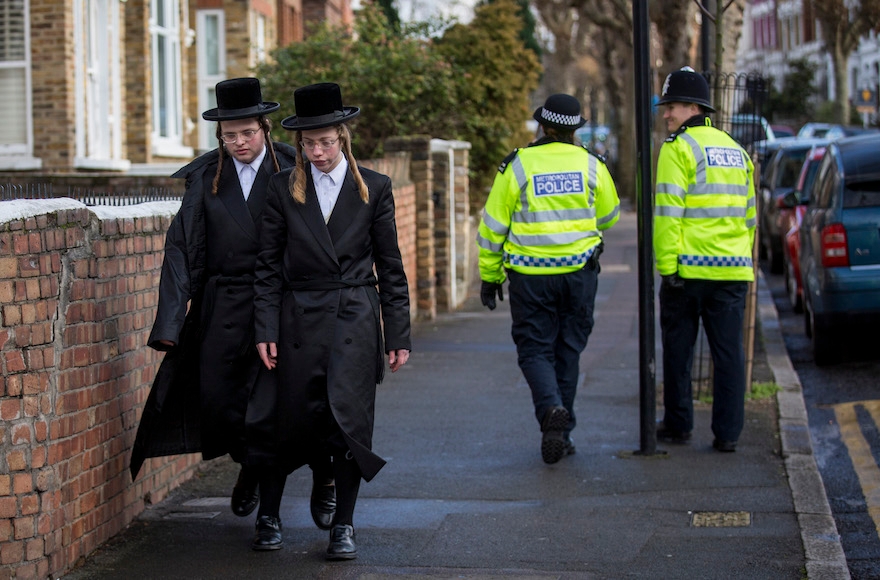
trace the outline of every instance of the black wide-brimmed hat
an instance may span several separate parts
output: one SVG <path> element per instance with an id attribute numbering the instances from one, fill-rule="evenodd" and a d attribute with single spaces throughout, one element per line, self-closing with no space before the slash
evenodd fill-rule
<path id="1" fill-rule="evenodd" d="M 358 107 L 343 107 L 340 86 L 335 83 L 319 83 L 299 88 L 294 93 L 295 110 L 297 114 L 286 118 L 281 121 L 281 125 L 284 129 L 297 131 L 316 129 L 342 124 L 353 119 L 359 115 L 360 111 Z"/>
<path id="2" fill-rule="evenodd" d="M 716 111 L 710 104 L 709 100 L 710 92 L 708 84 L 704 76 L 696 72 L 689 65 L 673 72 L 666 77 L 658 104 L 677 102 L 686 103 L 692 103 L 702 106 L 710 112 Z"/>
<path id="3" fill-rule="evenodd" d="M 586 121 L 581 115 L 581 105 L 576 97 L 566 94 L 554 94 L 547 98 L 544 105 L 536 109 L 533 116 L 535 120 L 542 125 L 563 130 L 574 130 L 584 125 Z"/>
<path id="4" fill-rule="evenodd" d="M 269 114 L 276 111 L 280 108 L 280 104 L 276 102 L 263 102 L 259 80 L 255 78 L 237 78 L 222 81 L 216 84 L 215 91 L 218 106 L 202 113 L 203 120 L 212 121 L 228 121 L 256 117 Z"/>

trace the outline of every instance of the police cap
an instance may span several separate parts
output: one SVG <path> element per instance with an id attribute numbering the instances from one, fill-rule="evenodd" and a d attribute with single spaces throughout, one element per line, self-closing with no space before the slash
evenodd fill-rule
<path id="1" fill-rule="evenodd" d="M 586 121 L 581 115 L 581 105 L 576 97 L 566 94 L 561 93 L 552 95 L 547 98 L 543 106 L 536 109 L 533 116 L 535 120 L 543 126 L 556 128 L 565 131 L 572 131 L 584 125 Z"/>

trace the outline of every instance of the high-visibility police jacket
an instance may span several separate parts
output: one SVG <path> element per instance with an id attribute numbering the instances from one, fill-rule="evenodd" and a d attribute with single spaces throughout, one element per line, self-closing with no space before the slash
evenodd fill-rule
<path id="1" fill-rule="evenodd" d="M 708 117 L 699 115 L 690 119 L 663 143 L 659 153 L 655 197 L 653 242 L 657 269 L 661 275 L 676 274 L 686 279 L 754 281 L 752 250 L 756 221 L 756 211 L 753 164 L 747 153 L 728 134 L 713 127 Z"/>
<path id="2" fill-rule="evenodd" d="M 515 151 L 502 162 L 487 201 L 477 235 L 481 280 L 501 284 L 506 278 L 505 268 L 528 275 L 561 274 L 576 271 L 585 265 L 601 241 L 601 231 L 611 227 L 619 219 L 619 199 L 615 185 L 604 162 L 581 147 L 567 143 L 543 141 L 529 147 Z"/>

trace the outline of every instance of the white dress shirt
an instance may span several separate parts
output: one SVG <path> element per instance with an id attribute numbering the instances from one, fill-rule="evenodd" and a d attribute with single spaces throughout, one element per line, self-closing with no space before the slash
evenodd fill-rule
<path id="1" fill-rule="evenodd" d="M 348 164 L 347 159 L 343 156 L 341 161 L 330 173 L 324 173 L 317 169 L 314 165 L 310 165 L 317 196 L 325 223 L 327 223 L 338 199 L 348 168 Z"/>
<path id="2" fill-rule="evenodd" d="M 250 164 L 245 164 L 233 157 L 233 160 L 245 200 L 249 199 L 248 198 L 258 171 L 262 164 L 267 152 L 265 145 L 262 151 Z"/>

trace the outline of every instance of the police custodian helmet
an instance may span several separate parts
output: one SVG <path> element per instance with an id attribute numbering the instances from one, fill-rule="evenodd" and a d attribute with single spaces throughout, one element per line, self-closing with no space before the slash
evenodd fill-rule
<path id="1" fill-rule="evenodd" d="M 709 87 L 705 78 L 688 66 L 686 66 L 677 71 L 673 72 L 666 77 L 658 104 L 662 104 L 674 102 L 695 103 L 712 112 L 716 110 L 709 104 Z"/>

